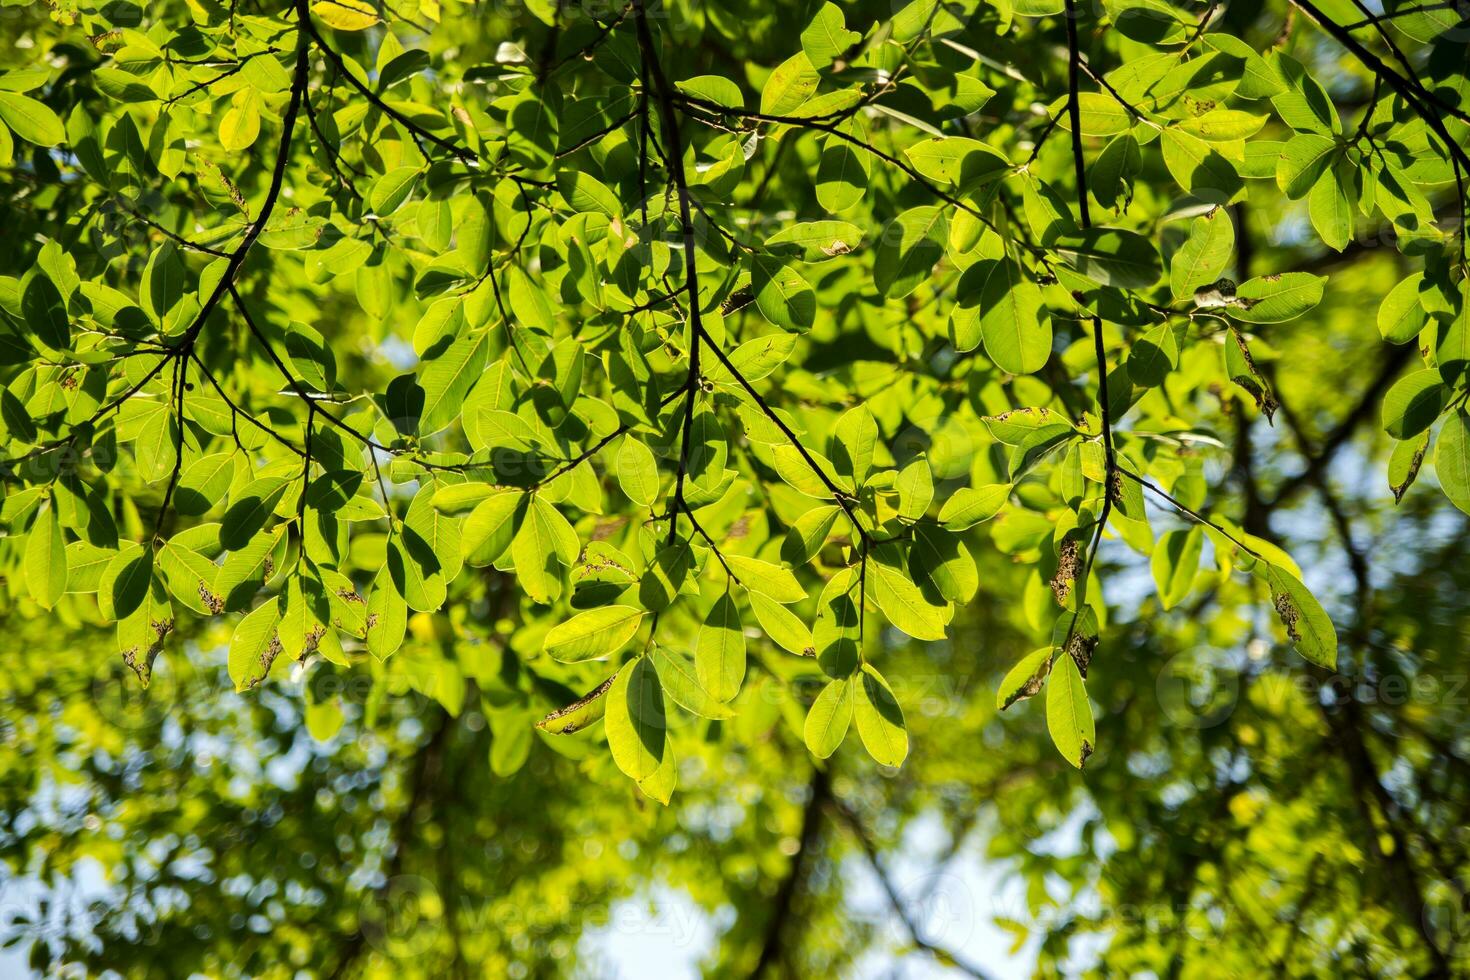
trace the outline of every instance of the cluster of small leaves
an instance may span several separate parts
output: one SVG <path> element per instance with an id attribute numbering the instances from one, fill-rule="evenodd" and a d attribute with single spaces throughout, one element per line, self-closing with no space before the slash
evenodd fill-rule
<path id="1" fill-rule="evenodd" d="M 981 590 L 972 548 L 997 548 L 1036 569 L 1022 601 L 1044 644 L 1012 670 L 997 697 L 1002 708 L 1046 689 L 1046 719 L 1062 755 L 1080 767 L 1097 742 L 1084 680 L 1108 617 L 1093 566 L 1105 531 L 1149 559 L 1166 608 L 1237 572 L 1256 577 L 1287 638 L 1314 664 L 1335 664 L 1337 635 L 1291 558 L 1210 507 L 1209 464 L 1229 459 L 1182 407 L 1236 387 L 1270 416 L 1269 331 L 1318 305 L 1327 280 L 1306 270 L 1244 277 L 1233 207 L 1263 191 L 1307 202 L 1311 226 L 1329 249 L 1351 249 L 1358 224 L 1381 219 L 1422 268 L 1385 297 L 1378 322 L 1391 342 L 1419 341 L 1429 367 L 1400 381 L 1383 402 L 1397 494 L 1415 478 L 1435 419 L 1448 412 L 1435 457 L 1442 487 L 1470 511 L 1470 302 L 1461 215 L 1468 103 L 1463 44 L 1444 32 L 1448 8 L 1395 17 L 1392 28 L 1415 47 L 1347 120 L 1303 62 L 1209 28 L 1216 12 L 1155 3 L 914 3 L 877 19 L 822 4 L 785 61 L 697 75 L 675 12 L 630 4 L 594 15 L 541 3 L 481 63 L 433 44 L 435 23 L 475 11 L 326 0 L 258 14 L 202 0 L 58 11 L 65 43 L 0 76 L 0 121 L 32 150 L 15 164 L 75 209 L 0 287 L 4 496 L 0 553 L 13 594 L 60 615 L 114 625 L 120 654 L 145 683 L 179 616 L 226 619 L 230 676 L 246 691 L 300 660 L 392 674 L 394 654 L 420 641 L 431 647 L 469 617 L 507 615 L 537 695 L 518 694 L 512 717 L 562 691 L 540 731 L 556 738 L 602 723 L 613 759 L 649 796 L 667 801 L 678 776 L 667 711 L 718 721 L 734 717 L 748 670 L 822 681 L 800 724 L 808 748 L 826 758 L 854 727 L 875 761 L 896 767 L 909 752 L 902 708 L 881 671 L 883 627 L 939 643 L 956 609 Z M 1054 67 L 1015 62 L 1010 44 L 1045 31 L 1067 51 Z M 408 681 L 453 705 L 464 679 L 448 668 Z M 1341 10 L 1301 11 L 1358 55 Z M 487 599 L 505 579 L 515 583 L 509 614 Z M 1176 524 L 1156 538 L 1146 500 Z"/>

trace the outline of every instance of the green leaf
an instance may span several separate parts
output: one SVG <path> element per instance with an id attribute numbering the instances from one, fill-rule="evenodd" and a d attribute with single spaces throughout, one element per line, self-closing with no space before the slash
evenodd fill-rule
<path id="1" fill-rule="evenodd" d="M 174 627 L 171 605 L 161 582 L 155 577 L 150 582 L 145 599 L 135 612 L 116 625 L 117 644 L 125 665 L 134 671 L 144 689 L 150 685 L 152 665 L 157 655 L 161 651 L 166 637 Z"/>
<path id="2" fill-rule="evenodd" d="M 59 144 L 66 138 L 65 128 L 60 118 L 47 106 L 38 100 L 10 91 L 0 91 L 0 119 L 19 137 L 38 146 L 49 147 Z"/>
<path id="3" fill-rule="evenodd" d="M 896 481 L 896 488 L 899 494 L 898 512 L 901 517 L 912 522 L 919 522 L 924 516 L 933 498 L 933 478 L 927 461 L 921 456 L 905 466 L 900 472 Z"/>
<path id="4" fill-rule="evenodd" d="M 783 605 L 801 601 L 807 597 L 805 590 L 790 570 L 763 560 L 740 555 L 726 554 L 726 559 L 739 581 L 749 589 L 768 596 Z"/>
<path id="5" fill-rule="evenodd" d="M 867 152 L 833 134 L 823 140 L 816 177 L 816 193 L 818 202 L 824 210 L 835 214 L 849 209 L 861 201 L 868 185 L 872 163 Z M 843 130 L 861 141 L 864 135 L 857 120 L 853 120 L 843 124 Z"/>
<path id="6" fill-rule="evenodd" d="M 281 650 L 294 660 L 298 660 L 316 648 L 330 616 L 325 590 L 318 576 L 309 572 L 289 577 L 281 594 L 279 615 L 276 624 L 276 635 Z"/>
<path id="7" fill-rule="evenodd" d="M 165 543 L 159 552 L 158 559 L 169 592 L 177 603 L 202 617 L 209 617 L 224 611 L 224 599 L 219 595 L 216 583 L 221 568 L 189 544 L 193 543 L 187 530 Z"/>
<path id="8" fill-rule="evenodd" d="M 994 264 L 986 277 L 980 299 L 980 328 L 987 356 L 1001 369 L 1011 374 L 1022 375 L 1034 373 L 1045 365 L 1051 354 L 1052 330 L 1049 318 L 1043 313 L 1041 289 L 1023 273 L 1019 266 L 1007 259 Z"/>
<path id="9" fill-rule="evenodd" d="M 384 217 L 392 214 L 406 201 L 420 172 L 419 167 L 403 166 L 392 169 L 375 180 L 368 195 L 368 204 L 377 216 Z"/>
<path id="10" fill-rule="evenodd" d="M 100 610 L 105 618 L 113 620 L 123 620 L 138 609 L 146 597 L 152 576 L 153 552 L 149 549 L 130 544 L 113 557 L 103 572 L 98 584 L 98 601 Z"/>
<path id="11" fill-rule="evenodd" d="M 783 649 L 798 656 L 815 656 L 816 652 L 811 631 L 804 622 L 785 606 L 765 595 L 753 591 L 748 594 L 748 600 L 761 628 L 770 639 Z"/>
<path id="12" fill-rule="evenodd" d="M 66 545 L 53 501 L 51 505 L 42 507 L 33 523 L 27 538 L 24 556 L 24 569 L 27 587 L 33 599 L 45 609 L 52 609 L 65 592 L 68 572 Z"/>
<path id="13" fill-rule="evenodd" d="M 848 566 L 834 573 L 822 590 L 812 631 L 813 647 L 823 672 L 832 678 L 847 678 L 857 670 L 861 660 L 860 642 L 862 635 L 860 608 L 863 598 L 860 588 L 863 583 L 860 569 Z"/>
<path id="14" fill-rule="evenodd" d="M 926 640 L 944 640 L 948 615 L 944 607 L 931 604 L 909 576 L 901 558 L 893 545 L 883 545 L 877 551 L 876 560 L 869 562 L 867 585 L 873 599 L 892 625 L 915 639 Z"/>
<path id="15" fill-rule="evenodd" d="M 700 686 L 717 702 L 729 702 L 738 694 L 746 672 L 746 647 L 738 610 L 731 595 L 727 592 L 715 602 L 699 630 L 695 653 L 695 666 Z"/>
<path id="16" fill-rule="evenodd" d="M 1080 273 L 1100 284 L 1125 289 L 1142 289 L 1153 285 L 1161 275 L 1161 261 L 1153 243 L 1134 232 L 1119 229 L 1098 227 L 1084 230 L 1078 236 L 1061 239 L 1055 249 L 1066 262 Z"/>
<path id="17" fill-rule="evenodd" d="M 1270 323 L 1287 321 L 1303 314 L 1317 305 L 1321 300 L 1327 277 L 1304 272 L 1289 272 L 1281 274 L 1257 277 L 1240 284 L 1236 292 L 1237 304 L 1229 306 L 1227 312 L 1236 319 L 1254 323 Z"/>
<path id="18" fill-rule="evenodd" d="M 978 591 L 980 582 L 976 564 L 968 549 L 959 536 L 926 524 L 915 526 L 911 562 L 914 573 L 924 585 L 925 580 L 947 601 L 961 604 L 970 602 Z"/>
<path id="19" fill-rule="evenodd" d="M 816 507 L 804 512 L 789 527 L 781 549 L 781 558 L 793 566 L 800 566 L 809 562 L 820 550 L 829 536 L 836 520 L 841 513 L 840 508 L 834 505 Z"/>
<path id="20" fill-rule="evenodd" d="M 672 543 L 660 548 L 644 571 L 639 584 L 639 597 L 645 607 L 655 613 L 660 613 L 674 601 L 687 582 L 692 563 L 692 552 L 686 540 L 678 539 Z"/>
<path id="21" fill-rule="evenodd" d="M 549 291 L 531 279 L 529 275 L 517 265 L 511 265 L 505 271 L 505 289 L 508 295 L 512 311 L 525 327 L 547 334 L 552 332 L 556 323 L 556 311 Z"/>
<path id="22" fill-rule="evenodd" d="M 157 483 L 171 476 L 177 457 L 177 423 L 171 409 L 161 409 L 148 416 L 134 443 L 134 458 L 139 476 L 147 483 Z"/>
<path id="23" fill-rule="evenodd" d="M 278 604 L 269 600 L 244 616 L 237 625 L 229 648 L 228 659 L 228 671 L 238 693 L 252 689 L 264 681 L 281 650 L 281 645 L 275 632 L 279 621 Z"/>
<path id="24" fill-rule="evenodd" d="M 1441 318 L 1441 327 L 1434 350 L 1439 372 L 1447 385 L 1459 386 L 1470 367 L 1470 280 L 1461 280 L 1453 316 L 1449 318 L 1447 323 Z"/>
<path id="25" fill-rule="evenodd" d="M 943 209 L 927 205 L 909 209 L 887 224 L 881 231 L 875 251 L 874 283 L 881 295 L 890 300 L 899 299 L 914 291 L 930 273 L 943 254 L 941 242 L 946 234 Z"/>
<path id="26" fill-rule="evenodd" d="M 68 350 L 71 343 L 71 327 L 63 297 L 48 275 L 43 272 L 39 272 L 29 278 L 22 295 L 22 314 L 28 328 L 36 339 L 47 348 L 54 351 Z"/>
<path id="27" fill-rule="evenodd" d="M 32 91 L 45 85 L 51 78 L 52 70 L 47 66 L 28 68 L 11 68 L 0 73 L 0 90 L 16 92 Z"/>
<path id="28" fill-rule="evenodd" d="M 940 185 L 953 185 L 964 191 L 972 190 L 987 182 L 1001 177 L 1011 166 L 1001 151 L 979 141 L 962 137 L 936 137 L 906 148 L 904 152 L 916 171 Z"/>
<path id="29" fill-rule="evenodd" d="M 621 205 L 617 196 L 610 188 L 589 174 L 573 171 L 563 171 L 557 174 L 557 186 L 559 191 L 575 211 L 585 213 L 598 213 L 612 219 L 618 218 L 621 212 Z"/>
<path id="30" fill-rule="evenodd" d="M 1170 609 L 1183 600 L 1190 592 L 1198 572 L 1203 543 L 1203 534 L 1198 527 L 1168 531 L 1156 546 L 1151 559 L 1151 569 L 1163 609 Z"/>
<path id="31" fill-rule="evenodd" d="M 846 221 L 824 220 L 795 223 L 768 237 L 764 243 L 768 246 L 791 244 L 802 247 L 801 257 L 803 261 L 816 262 L 848 254 L 859 245 L 863 237 L 862 230 L 856 225 Z"/>
<path id="32" fill-rule="evenodd" d="M 815 319 L 816 297 L 810 285 L 795 269 L 777 259 L 765 256 L 758 256 L 753 259 L 751 278 L 757 306 L 764 318 L 788 331 L 801 332 L 810 329 Z"/>
<path id="33" fill-rule="evenodd" d="M 913 0 L 895 14 L 891 21 L 891 39 L 900 43 L 906 43 L 920 36 L 930 26 L 938 0 Z"/>
<path id="34" fill-rule="evenodd" d="M 200 516 L 225 499 L 235 468 L 235 455 L 231 451 L 206 455 L 195 460 L 184 468 L 176 488 L 173 502 L 175 510 L 185 516 Z"/>
<path id="35" fill-rule="evenodd" d="M 414 497 L 404 519 L 404 531 L 411 541 L 414 534 L 430 549 L 447 585 L 457 577 L 463 566 L 463 552 L 459 522 L 440 513 L 432 505 L 436 490 L 432 486 L 421 485 Z"/>
<path id="36" fill-rule="evenodd" d="M 666 745 L 663 758 L 653 774 L 637 781 L 638 788 L 645 796 L 665 806 L 669 804 L 677 784 L 678 773 L 674 748 L 670 745 Z"/>
<path id="37" fill-rule="evenodd" d="M 1170 371 L 1177 367 L 1179 359 L 1178 343 L 1173 327 L 1167 322 L 1152 329 L 1135 343 L 1130 351 L 1127 363 L 1128 378 L 1131 382 L 1140 387 L 1152 387 L 1162 384 Z"/>
<path id="38" fill-rule="evenodd" d="M 232 551 L 242 548 L 263 528 L 286 491 L 290 481 L 282 477 L 269 476 L 256 479 L 235 495 L 233 501 L 221 520 L 220 543 L 224 549 Z"/>
<path id="39" fill-rule="evenodd" d="M 1271 96 L 1273 106 L 1286 124 L 1299 131 L 1327 135 L 1334 133 L 1339 127 L 1338 116 L 1332 102 L 1323 89 L 1299 62 L 1287 55 L 1278 52 L 1274 54 L 1274 64 L 1285 91 Z"/>
<path id="40" fill-rule="evenodd" d="M 804 52 L 799 52 L 789 58 L 775 69 L 768 78 L 762 91 L 760 110 L 762 114 L 782 116 L 792 115 L 815 92 L 821 78 Z"/>
<path id="41" fill-rule="evenodd" d="M 640 657 L 619 671 L 608 693 L 605 711 L 605 727 L 609 746 L 615 762 L 624 773 L 635 780 L 644 780 L 654 775 L 666 753 L 667 730 L 663 692 L 655 666 L 647 657 Z"/>
<path id="42" fill-rule="evenodd" d="M 938 519 L 948 530 L 961 531 L 995 517 L 1006 504 L 1012 490 L 1012 484 L 1004 483 L 960 488 L 946 501 L 940 511 Z"/>
<path id="43" fill-rule="evenodd" d="M 1038 427 L 1026 433 L 1011 452 L 1009 467 L 1011 481 L 1015 483 L 1068 443 L 1078 437 L 1078 432 L 1071 424 L 1057 423 Z"/>
<path id="44" fill-rule="evenodd" d="M 1237 109 L 1219 108 L 1207 112 L 1201 115 L 1189 117 L 1177 124 L 1182 131 L 1209 142 L 1226 142 L 1248 138 L 1256 134 L 1268 120 L 1267 116 L 1254 114 Z"/>
<path id="45" fill-rule="evenodd" d="M 1165 129 L 1160 140 L 1166 167 L 1180 187 L 1200 198 L 1212 201 L 1230 201 L 1241 192 L 1244 184 L 1232 156 L 1227 156 L 1237 144 L 1213 144 L 1177 129 Z"/>
<path id="46" fill-rule="evenodd" d="M 835 3 L 825 2 L 801 34 L 801 42 L 803 50 L 811 64 L 818 67 L 825 67 L 842 55 L 861 39 L 861 35 L 846 28 L 842 10 Z"/>
<path id="47" fill-rule="evenodd" d="M 439 356 L 427 362 L 421 369 L 419 383 L 423 391 L 423 410 L 418 423 L 419 435 L 426 436 L 441 431 L 457 419 L 471 388 L 484 371 L 489 359 L 489 351 L 485 336 L 472 334 L 460 338 L 453 343 Z"/>
<path id="48" fill-rule="evenodd" d="M 712 75 L 703 75 L 675 82 L 676 87 L 688 96 L 730 108 L 743 108 L 745 103 L 740 87 L 733 81 L 722 76 Z"/>
<path id="49" fill-rule="evenodd" d="M 1436 448 L 1435 461 L 1436 473 L 1443 491 L 1452 503 L 1465 513 L 1470 514 L 1470 416 L 1461 408 L 1448 418 L 1440 432 Z"/>
<path id="50" fill-rule="evenodd" d="M 549 165 L 556 155 L 557 141 L 557 119 L 550 103 L 542 97 L 536 87 L 524 89 L 512 102 L 507 128 L 506 146 L 513 160 L 527 169 L 536 170 Z"/>
<path id="51" fill-rule="evenodd" d="M 330 393 L 335 385 L 336 371 L 335 355 L 323 336 L 315 329 L 305 324 L 292 322 L 288 327 L 285 336 L 285 346 L 288 358 L 297 378 L 318 392 Z"/>
<path id="52" fill-rule="evenodd" d="M 1335 670 L 1337 659 L 1337 638 L 1335 628 L 1321 605 L 1301 581 L 1288 571 L 1276 565 L 1268 565 L 1266 575 L 1272 594 L 1272 601 L 1288 635 L 1304 658 L 1316 665 Z"/>
<path id="53" fill-rule="evenodd" d="M 695 715 L 714 720 L 725 720 L 736 716 L 734 710 L 714 699 L 701 685 L 697 678 L 694 662 L 686 655 L 656 646 L 650 650 L 649 655 L 655 666 L 663 689 L 670 699 Z"/>
<path id="54" fill-rule="evenodd" d="M 1253 47 L 1241 39 L 1225 32 L 1210 32 L 1203 35 L 1201 39 L 1207 45 L 1239 61 L 1244 63 L 1244 73 L 1235 94 L 1242 99 L 1254 99 L 1267 98 L 1285 91 L 1286 87 L 1280 76 Z"/>
<path id="55" fill-rule="evenodd" d="M 1125 209 L 1132 197 L 1134 183 L 1142 168 L 1142 156 L 1138 140 L 1130 133 L 1125 133 L 1112 139 L 1093 162 L 1089 179 L 1089 190 L 1103 207 L 1115 210 Z"/>
<path id="56" fill-rule="evenodd" d="M 1282 151 L 1276 169 L 1277 184 L 1289 198 L 1299 199 L 1305 196 L 1332 165 L 1339 152 L 1339 145 L 1332 139 L 1318 134 L 1300 134 L 1288 141 Z"/>
<path id="57" fill-rule="evenodd" d="M 902 710 L 887 682 L 875 668 L 864 664 L 859 683 L 854 684 L 855 690 L 854 718 L 861 741 L 871 757 L 882 766 L 899 767 L 908 755 L 909 742 Z"/>
<path id="58" fill-rule="evenodd" d="M 484 501 L 494 496 L 505 493 L 505 489 L 486 483 L 459 483 L 439 486 L 435 491 L 431 502 L 434 509 L 441 514 L 454 515 L 475 507 Z"/>
<path id="59" fill-rule="evenodd" d="M 828 759 L 843 741 L 851 724 L 854 711 L 854 699 L 853 684 L 846 680 L 834 680 L 826 685 L 818 695 L 808 712 L 803 729 L 804 741 L 810 752 L 819 759 Z"/>
<path id="60" fill-rule="evenodd" d="M 1420 294 L 1424 278 L 1423 273 L 1414 273 L 1399 283 L 1385 295 L 1378 308 L 1377 321 L 1379 332 L 1385 341 L 1396 344 L 1408 343 L 1416 338 L 1429 323 L 1428 314 L 1420 300 Z"/>
<path id="61" fill-rule="evenodd" d="M 10 439 L 25 443 L 36 442 L 37 434 L 35 424 L 25 406 L 8 388 L 0 388 L 0 419 L 3 423 L 4 434 Z"/>
<path id="62" fill-rule="evenodd" d="M 1230 214 L 1223 208 L 1217 207 L 1190 222 L 1189 236 L 1170 261 L 1170 286 L 1175 299 L 1188 299 L 1197 288 L 1213 283 L 1225 272 L 1234 251 L 1235 233 Z"/>
<path id="63" fill-rule="evenodd" d="M 391 575 L 386 565 L 378 571 L 368 595 L 366 613 L 366 645 L 369 653 L 379 661 L 385 660 L 400 648 L 406 632 L 409 607 L 393 584 Z"/>
<path id="64" fill-rule="evenodd" d="M 1410 373 L 1399 379 L 1387 392 L 1382 403 L 1382 421 L 1385 432 L 1397 439 L 1408 439 L 1428 429 L 1440 415 L 1450 398 L 1450 391 L 1443 383 L 1438 370 L 1426 369 Z"/>
<path id="65" fill-rule="evenodd" d="M 515 517 L 525 499 L 524 495 L 516 491 L 498 490 L 475 507 L 465 520 L 461 532 L 461 544 L 467 563 L 476 566 L 490 565 L 498 560 L 511 545 L 516 529 Z"/>
<path id="66" fill-rule="evenodd" d="M 1047 684 L 1047 721 L 1049 733 L 1062 756 L 1075 767 L 1081 769 L 1095 749 L 1096 737 L 1093 713 L 1079 668 L 1070 655 L 1063 654 L 1056 657 Z"/>
<path id="67" fill-rule="evenodd" d="M 879 437 L 878 429 L 869 408 L 860 405 L 842 414 L 832 431 L 831 458 L 839 474 L 848 478 L 859 488 L 865 483 L 872 467 L 875 448 Z"/>
<path id="68" fill-rule="evenodd" d="M 1311 189 L 1308 195 L 1309 217 L 1322 242 L 1338 252 L 1343 251 L 1352 240 L 1355 227 L 1355 203 L 1338 175 L 1337 167 L 1322 176 Z"/>
<path id="69" fill-rule="evenodd" d="M 617 652 L 637 633 L 644 614 L 643 610 L 623 605 L 614 605 L 587 610 L 553 627 L 546 635 L 544 642 L 545 652 L 554 659 L 568 664 L 605 657 Z"/>
<path id="70" fill-rule="evenodd" d="M 311 14 L 328 26 L 337 30 L 352 32 L 364 30 L 380 22 L 373 4 L 366 0 L 316 0 L 310 7 Z"/>
<path id="71" fill-rule="evenodd" d="M 67 588 L 68 593 L 81 594 L 96 593 L 102 576 L 117 553 L 111 549 L 95 545 L 84 539 L 69 543 L 66 548 L 68 569 Z"/>
<path id="72" fill-rule="evenodd" d="M 387 565 L 392 583 L 409 608 L 421 612 L 434 612 L 443 605 L 447 596 L 447 587 L 443 570 L 430 545 L 415 530 L 405 527 L 387 546 Z"/>
<path id="73" fill-rule="evenodd" d="M 1260 410 L 1270 419 L 1279 404 L 1265 378 L 1257 368 L 1247 343 L 1240 331 L 1232 327 L 1224 343 L 1224 356 L 1227 376 L 1236 384 L 1252 396 Z"/>
<path id="74" fill-rule="evenodd" d="M 219 136 L 221 148 L 229 153 L 240 153 L 252 146 L 258 137 L 260 129 L 260 98 L 253 86 L 237 90 L 230 109 L 226 111 L 220 123 Z"/>
<path id="75" fill-rule="evenodd" d="M 1109 93 L 1083 91 L 1078 93 L 1078 105 L 1080 129 L 1084 136 L 1109 136 L 1127 131 L 1133 124 L 1133 118 L 1126 107 Z M 1066 97 L 1064 96 L 1050 107 L 1050 114 L 1058 118 L 1061 128 L 1070 132 L 1072 127 L 1070 115 L 1067 111 Z"/>
<path id="76" fill-rule="evenodd" d="M 617 457 L 616 468 L 618 484 L 631 501 L 642 507 L 651 507 L 658 498 L 660 481 L 655 457 L 645 444 L 633 436 L 629 435 L 623 438 Z"/>
<path id="77" fill-rule="evenodd" d="M 528 596 L 538 603 L 548 603 L 561 593 L 562 567 L 575 561 L 579 548 L 577 536 L 565 519 L 554 507 L 539 496 L 535 496 L 511 543 L 511 555 L 517 575 Z"/>

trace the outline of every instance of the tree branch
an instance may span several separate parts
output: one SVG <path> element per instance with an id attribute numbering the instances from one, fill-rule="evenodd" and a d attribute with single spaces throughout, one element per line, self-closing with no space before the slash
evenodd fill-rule
<path id="1" fill-rule="evenodd" d="M 771 911 L 759 957 L 749 976 L 753 980 L 763 977 L 783 957 L 783 937 L 797 890 L 807 871 L 807 865 L 812 856 L 821 827 L 824 807 L 831 798 L 830 780 L 825 769 L 819 766 L 814 768 L 810 782 L 797 849 L 771 903 Z"/>
<path id="2" fill-rule="evenodd" d="M 683 164 L 684 153 L 678 117 L 675 111 L 673 91 L 664 73 L 649 29 L 643 0 L 634 0 L 635 19 L 641 55 L 658 97 L 664 137 L 668 142 L 668 163 L 677 196 L 685 265 L 685 276 L 689 307 L 687 339 L 689 366 L 685 383 L 686 395 L 676 482 L 670 510 L 669 545 L 676 541 L 679 510 L 684 507 L 684 486 L 690 454 L 693 410 L 700 377 L 700 343 L 704 333 L 701 316 L 694 231 L 691 213 L 691 199 Z"/>
<path id="3" fill-rule="evenodd" d="M 834 796 L 830 803 L 842 818 L 859 844 L 868 863 L 879 880 L 891 907 L 903 926 L 913 946 L 927 953 L 943 964 L 950 965 L 971 977 L 984 980 L 988 975 L 980 968 L 954 952 L 937 945 L 926 938 L 920 925 L 909 910 L 906 902 L 884 867 L 876 846 L 858 817 L 840 798 Z"/>

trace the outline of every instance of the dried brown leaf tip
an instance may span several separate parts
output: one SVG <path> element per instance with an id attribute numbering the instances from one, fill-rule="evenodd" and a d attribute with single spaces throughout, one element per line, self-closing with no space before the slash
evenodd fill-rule
<path id="1" fill-rule="evenodd" d="M 537 727 L 555 734 L 572 734 L 581 730 L 584 726 L 575 722 L 564 725 L 557 724 L 560 720 L 576 713 L 598 699 L 610 689 L 616 678 L 615 673 L 586 695 L 567 705 L 551 712 L 537 723 Z"/>
<path id="2" fill-rule="evenodd" d="M 1056 571 L 1049 584 L 1055 598 L 1059 605 L 1065 605 L 1069 598 L 1079 570 L 1079 548 L 1075 539 L 1069 538 L 1063 541 L 1058 551 Z"/>
<path id="3" fill-rule="evenodd" d="M 1000 705 L 1000 710 L 1004 711 L 1018 702 L 1033 697 L 1041 691 L 1050 672 L 1051 664 L 1051 659 L 1043 659 L 1039 664 L 1036 670 L 1022 685 L 1011 692 Z"/>
<path id="4" fill-rule="evenodd" d="M 251 680 L 246 689 L 252 689 L 260 685 L 269 674 L 275 660 L 282 650 L 282 645 L 277 635 L 273 635 L 270 642 L 261 653 L 259 658 L 262 670 Z"/>
<path id="5" fill-rule="evenodd" d="M 1066 645 L 1066 651 L 1072 658 L 1076 664 L 1082 677 L 1086 678 L 1089 666 L 1099 641 L 1097 636 L 1088 636 L 1075 632 Z"/>
<path id="6" fill-rule="evenodd" d="M 1273 594 L 1273 604 L 1285 628 L 1290 639 L 1295 642 L 1301 639 L 1297 627 L 1300 616 L 1300 612 L 1291 596 L 1282 590 Z"/>
<path id="7" fill-rule="evenodd" d="M 122 655 L 125 665 L 134 672 L 143 687 L 147 688 L 151 680 L 151 673 L 154 662 L 163 647 L 165 639 L 173 630 L 174 624 L 173 619 L 151 620 L 150 625 L 154 633 L 154 638 L 145 649 L 141 650 L 136 646 L 123 650 Z"/>
<path id="8" fill-rule="evenodd" d="M 1402 501 L 1404 495 L 1415 480 L 1422 465 L 1428 446 L 1428 441 L 1422 443 L 1413 456 L 1402 481 L 1390 487 L 1395 499 L 1396 504 Z"/>
<path id="9" fill-rule="evenodd" d="M 198 584 L 197 592 L 202 603 L 212 614 L 219 615 L 225 611 L 225 604 L 224 599 L 213 592 L 205 581 L 201 579 Z"/>

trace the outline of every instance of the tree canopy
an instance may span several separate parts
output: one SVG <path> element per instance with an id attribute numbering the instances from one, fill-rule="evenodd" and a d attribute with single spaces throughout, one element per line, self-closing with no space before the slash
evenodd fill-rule
<path id="1" fill-rule="evenodd" d="M 917 825 L 938 818 L 946 868 L 974 844 L 1026 886 L 1018 908 L 975 910 L 1044 969 L 1210 976 L 1267 965 L 1282 974 L 1451 975 L 1457 967 L 1467 848 L 1462 654 L 1470 626 L 1459 559 L 1470 497 L 1470 293 L 1464 225 L 1470 130 L 1470 30 L 1457 3 L 918 0 L 906 4 L 365 0 L 86 2 L 6 3 L 0 50 L 0 481 L 0 621 L 6 637 L 0 855 L 53 906 L 95 866 L 120 900 L 62 917 L 29 908 L 13 925 L 36 963 L 268 976 L 394 972 L 562 975 L 583 960 L 592 913 L 651 886 L 679 887 L 724 924 L 706 966 L 734 974 L 848 970 L 893 938 L 852 918 L 844 861 L 875 875 L 906 951 L 983 976 L 986 958 L 935 937 L 889 869 Z"/>

